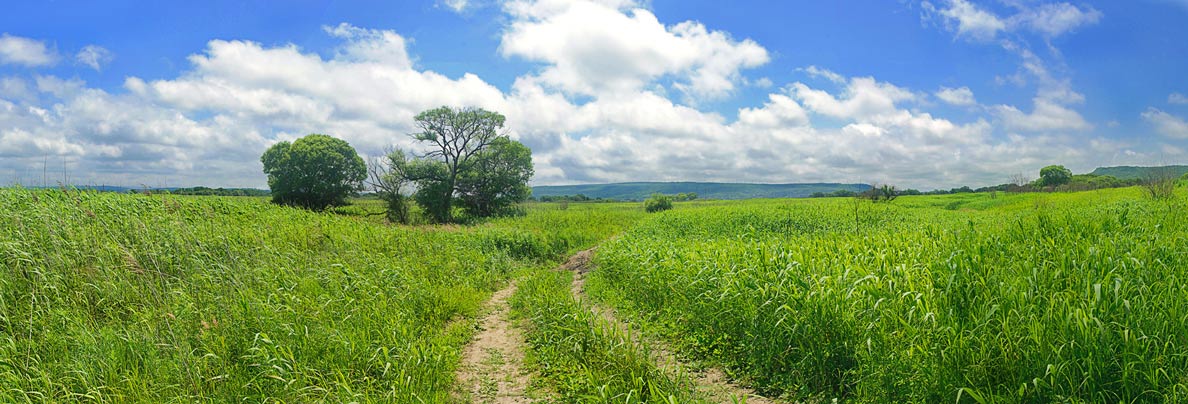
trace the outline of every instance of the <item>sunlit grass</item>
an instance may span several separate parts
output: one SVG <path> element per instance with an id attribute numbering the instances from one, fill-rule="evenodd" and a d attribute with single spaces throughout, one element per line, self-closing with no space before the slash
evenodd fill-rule
<path id="1" fill-rule="evenodd" d="M 270 205 L 262 198 L 243 198 L 124 195 L 73 191 L 0 189 L 0 398 L 0 402 L 54 401 L 149 402 L 208 400 L 218 401 L 447 402 L 461 348 L 473 334 L 473 319 L 482 303 L 518 269 L 556 258 L 580 245 L 591 245 L 618 227 L 605 230 L 610 219 L 592 220 L 578 209 L 571 214 L 544 211 L 476 226 L 390 227 L 351 215 L 309 212 Z"/>
<path id="2" fill-rule="evenodd" d="M 855 204 L 851 199 L 758 201 L 675 210 L 655 217 L 602 247 L 589 286 L 599 297 L 626 310 L 647 325 L 663 329 L 683 350 L 724 366 L 765 393 L 815 399 L 834 397 L 859 402 L 1049 402 L 1053 401 L 1130 402 L 1184 401 L 1188 395 L 1188 224 L 1183 196 L 1172 202 L 1147 200 L 1133 188 L 1068 194 L 972 194 L 935 197 L 903 197 L 890 204 Z"/>

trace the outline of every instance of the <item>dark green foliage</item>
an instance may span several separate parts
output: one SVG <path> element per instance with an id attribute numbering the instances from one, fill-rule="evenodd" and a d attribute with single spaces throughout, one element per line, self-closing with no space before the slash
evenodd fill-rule
<path id="1" fill-rule="evenodd" d="M 859 193 L 851 190 L 839 190 L 827 193 L 823 192 L 816 192 L 810 195 L 814 198 L 835 197 L 854 197 L 860 194 Z"/>
<path id="2" fill-rule="evenodd" d="M 272 201 L 278 204 L 296 206 L 314 210 L 323 210 L 328 207 L 345 204 L 346 198 L 362 188 L 362 182 L 367 176 L 366 164 L 353 148 L 345 141 L 321 134 L 310 134 L 291 143 L 286 141 L 275 144 L 266 151 L 261 158 L 272 194 Z"/>
<path id="3" fill-rule="evenodd" d="M 1065 184 L 1071 180 L 1072 172 L 1068 169 L 1061 165 L 1051 165 L 1045 167 L 1040 170 L 1040 177 L 1039 181 L 1041 186 L 1057 186 Z"/>
<path id="4" fill-rule="evenodd" d="M 176 195 L 218 196 L 255 196 L 253 197 L 268 196 L 271 194 L 268 190 L 263 190 L 251 188 L 212 188 L 201 186 L 196 187 L 168 189 L 168 193 Z"/>
<path id="5" fill-rule="evenodd" d="M 440 223 L 449 222 L 452 218 L 452 189 L 447 180 L 447 167 L 444 163 L 434 160 L 421 158 L 407 161 L 404 172 L 408 180 L 417 184 L 417 191 L 413 194 L 413 198 L 431 220 Z"/>
<path id="6" fill-rule="evenodd" d="M 895 186 L 885 184 L 883 185 L 875 185 L 865 192 L 861 194 L 862 198 L 868 199 L 874 202 L 879 202 L 881 201 L 888 202 L 898 197 L 899 193 Z"/>
<path id="7" fill-rule="evenodd" d="M 671 197 L 666 195 L 658 194 L 654 194 L 646 200 L 644 204 L 646 212 L 653 213 L 672 209 L 673 206 Z"/>
<path id="8" fill-rule="evenodd" d="M 533 174 L 533 167 L 530 149 L 520 143 L 505 137 L 496 138 L 485 150 L 476 154 L 471 161 L 459 175 L 456 186 L 459 203 L 467 214 L 478 217 L 488 217 L 506 213 L 516 203 L 526 200 L 531 195 L 531 188 L 526 185 Z"/>
<path id="9" fill-rule="evenodd" d="M 434 222 L 452 222 L 455 202 L 460 203 L 465 212 L 474 217 L 486 217 L 509 212 L 512 204 L 526 200 L 531 193 L 526 184 L 532 175 L 531 152 L 523 145 L 499 133 L 506 119 L 500 114 L 482 109 L 441 107 L 419 113 L 415 120 L 421 131 L 413 135 L 416 140 L 430 144 L 430 151 L 424 155 L 407 161 L 403 171 L 406 180 L 416 183 L 418 189 L 413 198 Z"/>

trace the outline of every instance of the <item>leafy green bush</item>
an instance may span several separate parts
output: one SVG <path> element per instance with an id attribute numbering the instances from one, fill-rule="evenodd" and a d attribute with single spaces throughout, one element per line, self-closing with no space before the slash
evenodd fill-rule
<path id="1" fill-rule="evenodd" d="M 650 213 L 658 212 L 672 209 L 672 199 L 670 196 L 659 194 L 654 194 L 645 201 L 645 210 Z"/>

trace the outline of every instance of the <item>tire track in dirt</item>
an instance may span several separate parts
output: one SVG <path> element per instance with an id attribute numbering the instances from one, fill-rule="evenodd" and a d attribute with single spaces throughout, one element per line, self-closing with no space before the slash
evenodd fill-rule
<path id="1" fill-rule="evenodd" d="M 522 368 L 526 342 L 520 330 L 510 320 L 508 299 L 514 294 L 516 287 L 514 281 L 505 288 L 494 293 L 486 305 L 487 314 L 480 321 L 480 330 L 462 352 L 462 359 L 457 374 L 458 385 L 464 391 L 458 396 L 459 401 L 488 404 L 520 404 L 534 402 L 527 395 L 529 384 L 529 374 Z"/>
<path id="2" fill-rule="evenodd" d="M 591 311 L 616 327 L 626 335 L 636 335 L 636 344 L 647 344 L 653 356 L 653 360 L 657 367 L 686 373 L 694 378 L 698 392 L 711 402 L 726 403 L 775 404 L 780 402 L 760 396 L 750 389 L 740 386 L 729 381 L 724 372 L 718 368 L 707 367 L 699 371 L 691 371 L 692 367 L 679 359 L 667 344 L 647 338 L 639 332 L 631 332 L 627 324 L 616 319 L 611 309 L 596 304 L 586 296 L 585 287 L 587 273 L 594 269 L 591 259 L 596 247 L 574 254 L 559 269 L 575 272 L 571 288 L 571 292 L 574 298 L 587 304 Z"/>

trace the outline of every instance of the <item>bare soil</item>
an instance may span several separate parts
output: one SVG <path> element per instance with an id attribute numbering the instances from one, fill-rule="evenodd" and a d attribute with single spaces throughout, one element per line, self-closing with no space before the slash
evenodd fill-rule
<path id="1" fill-rule="evenodd" d="M 532 401 L 526 394 L 530 379 L 528 374 L 523 368 L 525 341 L 520 331 L 510 320 L 508 298 L 517 290 L 514 282 L 503 289 L 494 293 L 486 305 L 487 314 L 480 322 L 480 331 L 463 351 L 461 364 L 457 374 L 458 384 L 465 390 L 460 398 L 474 403 L 495 404 L 510 404 L 531 403 Z"/>

